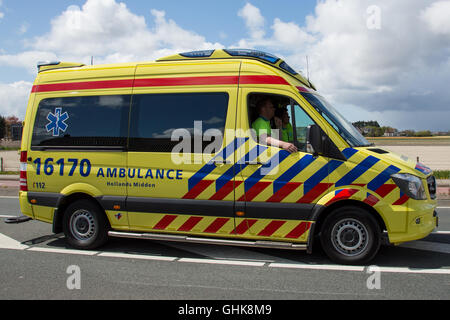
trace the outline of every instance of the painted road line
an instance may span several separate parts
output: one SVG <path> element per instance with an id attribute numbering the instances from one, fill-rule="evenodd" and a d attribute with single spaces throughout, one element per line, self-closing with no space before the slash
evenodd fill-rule
<path id="1" fill-rule="evenodd" d="M 216 264 L 227 265 L 246 266 L 250 266 L 261 267 L 265 265 L 265 263 L 263 262 L 240 261 L 234 260 L 223 260 L 207 259 L 187 258 L 182 258 L 177 261 L 182 262 L 193 263 L 210 264 Z"/>
<path id="2" fill-rule="evenodd" d="M 411 241 L 413 242 L 409 242 L 401 244 L 398 247 L 421 250 L 430 251 L 441 253 L 450 254 L 450 244 L 434 242 L 422 241 Z"/>
<path id="3" fill-rule="evenodd" d="M 52 253 L 72 254 L 79 255 L 85 255 L 92 256 L 97 254 L 100 252 L 94 251 L 85 251 L 81 250 L 65 249 L 50 248 L 40 247 L 32 247 L 27 249 L 27 251 L 41 252 Z"/>
<path id="4" fill-rule="evenodd" d="M 343 271 L 357 271 L 361 272 L 364 271 L 365 267 L 361 266 L 333 265 L 324 265 L 304 264 L 276 263 L 272 263 L 268 266 L 274 268 L 289 268 L 300 269 L 321 270 Z"/>
<path id="5" fill-rule="evenodd" d="M 449 235 L 450 233 L 450 231 L 434 231 L 436 232 L 432 232 L 432 234 L 440 234 Z"/>
<path id="6" fill-rule="evenodd" d="M 0 232 L 0 249 L 24 250 L 30 247 L 22 244 L 18 241 L 2 234 Z"/>
<path id="7" fill-rule="evenodd" d="M 109 252 L 103 252 L 99 254 L 98 255 L 98 256 L 105 257 L 119 258 L 134 259 L 148 260 L 167 261 L 174 261 L 179 258 L 175 257 L 157 256 L 146 255 L 132 254 L 123 253 Z"/>
<path id="8" fill-rule="evenodd" d="M 6 218 L 4 219 L 12 218 L 16 218 L 19 216 L 15 215 L 0 215 L 0 218 Z"/>
<path id="9" fill-rule="evenodd" d="M 367 269 L 368 267 L 357 266 L 323 265 L 317 265 L 295 264 L 273 263 L 269 265 L 269 267 L 278 268 L 304 269 L 321 270 L 346 271 L 359 271 L 361 272 Z M 379 268 L 380 272 L 401 273 L 407 273 L 430 274 L 450 274 L 450 269 L 429 269 L 419 268 L 397 267 L 387 267 L 375 266 Z"/>
<path id="10" fill-rule="evenodd" d="M 19 199 L 19 197 L 17 196 L 0 196 L 0 199 Z"/>

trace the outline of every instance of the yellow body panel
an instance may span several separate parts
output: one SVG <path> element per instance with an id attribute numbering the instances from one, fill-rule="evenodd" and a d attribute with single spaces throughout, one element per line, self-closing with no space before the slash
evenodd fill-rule
<path id="1" fill-rule="evenodd" d="M 29 203 L 28 195 L 51 194 L 67 197 L 76 194 L 84 194 L 101 203 L 108 197 L 109 206 L 104 208 L 112 228 L 116 230 L 191 234 L 204 236 L 300 242 L 307 242 L 314 221 L 305 214 L 292 218 L 292 207 L 312 211 L 320 207 L 326 208 L 340 201 L 353 201 L 372 208 L 382 219 L 393 244 L 426 236 L 436 225 L 434 214 L 437 201 L 429 199 L 419 201 L 405 198 L 390 178 L 375 190 L 371 187 L 379 175 L 394 165 L 400 173 L 411 173 L 425 180 L 427 176 L 414 169 L 414 164 L 389 153 L 379 154 L 364 148 L 352 148 L 300 93 L 298 87 L 305 87 L 306 79 L 290 75 L 280 69 L 281 60 L 272 66 L 256 59 L 232 58 L 218 49 L 209 59 L 186 59 L 179 55 L 164 58 L 157 62 L 92 66 L 46 70 L 42 69 L 35 81 L 28 105 L 21 148 L 31 160 L 27 164 L 27 179 L 28 191 L 20 191 L 20 201 L 22 213 L 39 220 L 52 223 L 55 207 Z M 233 133 L 225 135 L 221 150 L 213 154 L 186 154 L 191 163 L 176 164 L 172 160 L 171 153 L 157 152 L 82 150 L 41 150 L 31 147 L 33 128 L 40 102 L 50 98 L 176 93 L 218 93 L 227 93 L 229 98 L 225 127 Z M 328 136 L 341 152 L 349 156 L 346 162 L 302 152 L 288 155 L 278 148 L 260 145 L 248 134 L 249 124 L 247 98 L 252 93 L 278 94 L 294 100 Z M 267 216 L 263 206 L 291 210 L 286 216 L 277 217 L 275 208 Z M 167 210 L 134 210 L 159 205 L 159 201 L 167 201 Z M 197 199 L 204 208 L 202 212 L 184 207 Z M 281 160 L 263 174 L 263 167 L 279 155 Z M 261 209 L 261 216 L 245 216 L 251 206 Z M 259 153 L 252 159 L 255 163 L 244 163 L 253 149 Z M 360 165 L 368 161 L 373 161 L 367 168 Z M 135 200 L 134 207 L 122 204 Z M 220 207 L 221 213 L 215 213 L 214 206 Z M 218 159 L 225 161 L 218 164 L 211 162 Z M 233 145 L 237 146 L 229 152 L 227 148 Z M 183 213 L 173 212 L 178 207 Z M 234 215 L 242 211 L 244 215 Z"/>

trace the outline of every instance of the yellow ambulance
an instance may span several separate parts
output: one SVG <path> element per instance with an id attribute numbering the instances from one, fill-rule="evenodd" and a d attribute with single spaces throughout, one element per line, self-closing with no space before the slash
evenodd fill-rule
<path id="1" fill-rule="evenodd" d="M 87 66 L 82 64 L 57 62 L 38 64 L 39 72 L 32 89 L 26 114 L 21 150 L 20 203 L 23 215 L 52 224 L 54 233 L 64 232 L 69 245 L 79 249 L 92 249 L 103 245 L 109 237 L 134 238 L 312 251 L 313 240 L 319 240 L 329 259 L 342 264 L 365 264 L 375 256 L 386 233 L 390 243 L 396 244 L 425 237 L 436 227 L 438 219 L 436 212 L 436 183 L 430 169 L 418 163 L 373 146 L 320 95 L 309 81 L 280 58 L 260 51 L 244 49 L 190 51 L 151 62 Z M 284 127 L 291 129 L 288 135 L 279 134 Z M 268 129 L 263 135 L 257 123 Z M 274 114 L 281 114 L 282 121 Z"/>

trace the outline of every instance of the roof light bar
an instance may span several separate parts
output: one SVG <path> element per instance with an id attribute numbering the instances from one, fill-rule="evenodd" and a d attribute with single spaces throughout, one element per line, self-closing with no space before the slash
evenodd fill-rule
<path id="1" fill-rule="evenodd" d="M 275 56 L 261 51 L 248 49 L 224 49 L 225 52 L 232 56 L 244 56 L 256 58 L 264 60 L 273 64 L 274 64 L 280 60 L 281 59 Z"/>
<path id="2" fill-rule="evenodd" d="M 213 54 L 215 50 L 203 50 L 199 51 L 195 51 L 183 53 L 180 53 L 181 56 L 191 58 L 198 58 L 209 57 Z"/>
<path id="3" fill-rule="evenodd" d="M 284 61 L 278 66 L 282 69 L 294 75 L 296 75 L 299 73 L 297 72 L 285 62 Z"/>
<path id="4" fill-rule="evenodd" d="M 47 66 L 58 65 L 62 62 L 58 61 L 39 61 L 37 64 L 37 68 L 39 69 L 40 67 Z"/>

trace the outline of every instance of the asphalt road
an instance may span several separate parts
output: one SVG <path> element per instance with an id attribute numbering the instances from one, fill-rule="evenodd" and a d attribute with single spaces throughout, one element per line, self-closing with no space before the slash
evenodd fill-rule
<path id="1" fill-rule="evenodd" d="M 333 265 L 319 248 L 311 255 L 301 251 L 246 248 L 125 239 L 111 239 L 106 246 L 96 251 L 79 251 L 66 247 L 63 234 L 52 235 L 51 225 L 35 221 L 14 225 L 6 224 L 0 221 L 0 284 L 0 299 L 105 299 L 230 300 L 349 299 L 428 299 L 433 300 L 450 299 L 450 202 L 442 202 L 438 211 L 440 218 L 440 227 L 426 239 L 397 246 L 383 246 L 372 264 L 378 267 L 379 275 L 366 267 Z M 0 216 L 17 215 L 19 211 L 17 198 L 0 197 Z"/>

